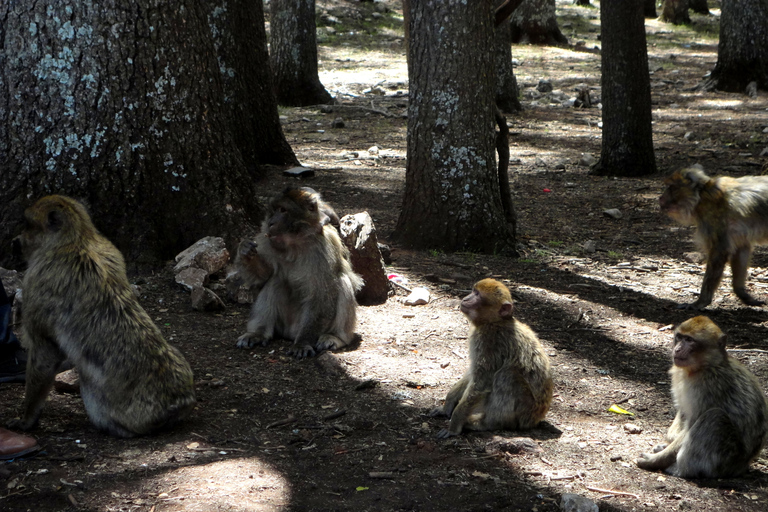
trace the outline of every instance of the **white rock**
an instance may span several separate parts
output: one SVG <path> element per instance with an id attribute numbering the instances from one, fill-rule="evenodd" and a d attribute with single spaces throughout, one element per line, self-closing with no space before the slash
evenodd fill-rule
<path id="1" fill-rule="evenodd" d="M 411 294 L 405 299 L 404 304 L 412 306 L 428 304 L 430 299 L 430 294 L 428 289 L 422 287 L 418 287 L 413 289 Z"/>

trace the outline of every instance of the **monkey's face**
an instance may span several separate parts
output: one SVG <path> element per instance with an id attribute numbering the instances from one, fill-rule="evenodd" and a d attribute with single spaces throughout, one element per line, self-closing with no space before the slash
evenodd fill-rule
<path id="1" fill-rule="evenodd" d="M 319 211 L 316 192 L 306 189 L 288 189 L 271 203 L 269 217 L 265 224 L 265 234 L 270 241 L 271 246 L 275 249 L 282 252 L 298 247 L 303 247 L 309 237 L 321 235 L 323 231 L 323 226 L 328 223 L 328 216 Z"/>
<path id="2" fill-rule="evenodd" d="M 703 367 L 725 357 L 725 334 L 707 316 L 698 316 L 685 321 L 675 330 L 673 351 L 672 349 L 673 362 L 675 366 L 686 369 L 689 374 L 699 370 Z"/>
<path id="3" fill-rule="evenodd" d="M 666 180 L 667 188 L 663 193 L 659 199 L 660 209 L 667 215 L 676 221 L 684 225 L 689 225 L 695 223 L 694 210 L 700 199 L 700 195 L 698 190 L 691 181 L 682 176 L 680 172 L 678 172 Z"/>
<path id="4" fill-rule="evenodd" d="M 460 309 L 474 325 L 479 325 L 506 320 L 512 318 L 512 302 L 507 289 L 500 283 L 490 279 L 486 279 L 477 283 L 470 294 L 463 299 L 460 304 Z"/>

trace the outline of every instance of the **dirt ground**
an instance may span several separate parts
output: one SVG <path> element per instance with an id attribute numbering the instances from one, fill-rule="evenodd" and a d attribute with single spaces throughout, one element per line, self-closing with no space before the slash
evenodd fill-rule
<path id="1" fill-rule="evenodd" d="M 230 304 L 222 314 L 192 311 L 188 294 L 174 284 L 171 265 L 133 275 L 145 307 L 194 368 L 199 405 L 189 420 L 174 430 L 150 437 L 119 441 L 97 432 L 89 423 L 78 395 L 52 392 L 35 436 L 45 450 L 37 456 L 0 465 L 0 511 L 305 511 L 558 510 L 562 493 L 575 493 L 595 501 L 602 510 L 767 510 L 768 459 L 764 451 L 746 476 L 737 479 L 689 481 L 636 468 L 634 458 L 660 441 L 673 416 L 668 377 L 671 326 L 691 316 L 674 305 L 695 299 L 704 267 L 685 258 L 694 249 L 691 229 L 678 227 L 658 212 L 662 175 L 697 161 L 714 174 L 746 175 L 764 173 L 768 159 L 768 93 L 762 90 L 756 100 L 740 94 L 702 93 L 692 89 L 717 61 L 717 18 L 692 15 L 694 24 L 682 28 L 647 20 L 653 101 L 654 137 L 659 174 L 639 180 L 590 177 L 583 154 L 600 155 L 600 109 L 576 109 L 534 91 L 543 78 L 569 98 L 584 84 L 599 99 L 599 11 L 558 1 L 559 21 L 570 47 L 513 47 L 524 112 L 507 116 L 512 133 L 510 177 L 519 221 L 520 259 L 464 253 L 414 252 L 394 245 L 391 272 L 431 291 L 432 301 L 426 306 L 405 307 L 401 290 L 384 305 L 359 308 L 359 344 L 346 351 L 298 361 L 286 356 L 286 341 L 245 351 L 234 347 L 249 315 L 249 305 Z M 405 176 L 407 80 L 399 4 L 385 1 L 390 10 L 374 17 L 375 4 L 318 1 L 321 80 L 341 103 L 326 114 L 319 108 L 281 109 L 285 133 L 302 163 L 318 172 L 304 183 L 320 191 L 341 215 L 369 210 L 385 243 L 396 222 Z M 490 276 L 505 281 L 514 293 L 517 316 L 538 332 L 554 367 L 556 390 L 551 412 L 539 428 L 525 432 L 472 433 L 441 441 L 435 436 L 448 422 L 426 416 L 467 367 L 467 323 L 456 306 L 475 281 Z M 768 308 L 743 307 L 724 283 L 707 313 L 728 333 L 730 348 L 768 350 Z M 15 418 L 24 395 L 21 384 L 0 384 L 0 419 Z M 762 248 L 754 257 L 749 288 L 760 297 L 768 295 L 768 252 Z M 734 351 L 768 390 L 768 357 L 764 351 Z M 273 168 L 263 186 L 265 198 L 294 181 Z M 614 404 L 634 414 L 630 417 L 607 411 Z M 612 207 L 623 213 L 619 220 L 603 214 Z M 341 117 L 346 126 L 332 129 L 332 120 Z"/>

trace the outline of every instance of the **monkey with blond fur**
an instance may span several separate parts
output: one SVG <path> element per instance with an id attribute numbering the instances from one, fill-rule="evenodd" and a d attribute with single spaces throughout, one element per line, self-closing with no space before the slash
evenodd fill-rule
<path id="1" fill-rule="evenodd" d="M 666 444 L 657 446 L 653 453 L 644 453 L 636 460 L 639 467 L 650 470 L 663 470 L 673 475 L 685 478 L 719 478 L 739 476 L 747 471 L 750 461 L 757 457 L 765 442 L 768 431 L 768 403 L 756 377 L 735 359 L 728 355 L 725 348 L 725 334 L 706 316 L 698 316 L 684 322 L 674 331 L 673 366 L 669 372 L 672 379 L 672 394 L 677 413 L 665 437 Z"/>
<path id="2" fill-rule="evenodd" d="M 56 374 L 66 359 L 73 363 L 79 374 L 81 394 L 88 417 L 95 426 L 115 436 L 126 437 L 147 434 L 174 424 L 188 415 L 195 405 L 193 372 L 182 354 L 166 342 L 158 328 L 138 302 L 126 276 L 124 260 L 118 249 L 97 231 L 83 205 L 68 197 L 54 195 L 42 198 L 24 212 L 26 228 L 14 241 L 29 264 L 23 280 L 23 317 L 22 340 L 28 352 L 25 398 L 21 418 L 10 423 L 10 427 L 28 430 L 36 426 Z"/>
<path id="3" fill-rule="evenodd" d="M 450 418 L 449 428 L 440 430 L 437 437 L 442 438 L 458 435 L 464 430 L 492 430 L 503 429 L 520 430 L 533 428 L 544 418 L 550 406 L 553 395 L 553 382 L 549 359 L 535 333 L 525 324 L 513 317 L 513 302 L 508 288 L 501 283 L 492 279 L 485 279 L 476 283 L 471 293 L 461 301 L 461 310 L 472 324 L 469 340 L 470 367 L 465 374 L 448 392 L 444 405 L 433 410 L 432 416 L 442 415 Z"/>
<path id="4" fill-rule="evenodd" d="M 707 254 L 706 270 L 698 299 L 690 304 L 681 304 L 679 308 L 697 310 L 704 308 L 711 303 L 714 294 L 720 283 L 726 263 L 730 263 L 732 272 L 732 285 L 734 292 L 744 304 L 755 306 L 765 303 L 751 296 L 746 288 L 747 273 L 753 245 L 768 243 L 768 176 L 747 176 L 739 178 L 723 177 L 710 177 L 697 165 L 676 172 L 664 181 L 667 187 L 659 200 L 661 210 L 683 225 L 695 225 L 697 229 L 696 237 L 701 250 Z"/>

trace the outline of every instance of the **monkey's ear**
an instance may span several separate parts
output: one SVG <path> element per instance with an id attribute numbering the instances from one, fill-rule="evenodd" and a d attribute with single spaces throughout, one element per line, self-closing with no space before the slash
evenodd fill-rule
<path id="1" fill-rule="evenodd" d="M 499 310 L 499 313 L 500 317 L 504 318 L 508 318 L 512 317 L 513 310 L 513 306 L 511 302 L 503 302 Z"/>
<path id="2" fill-rule="evenodd" d="M 727 337 L 725 333 L 721 333 L 717 341 L 718 345 L 718 348 L 725 352 L 726 349 L 726 345 Z"/>
<path id="3" fill-rule="evenodd" d="M 48 230 L 54 232 L 58 232 L 62 228 L 64 221 L 63 214 L 57 210 L 53 210 L 48 213 L 47 222 L 47 226 Z"/>

